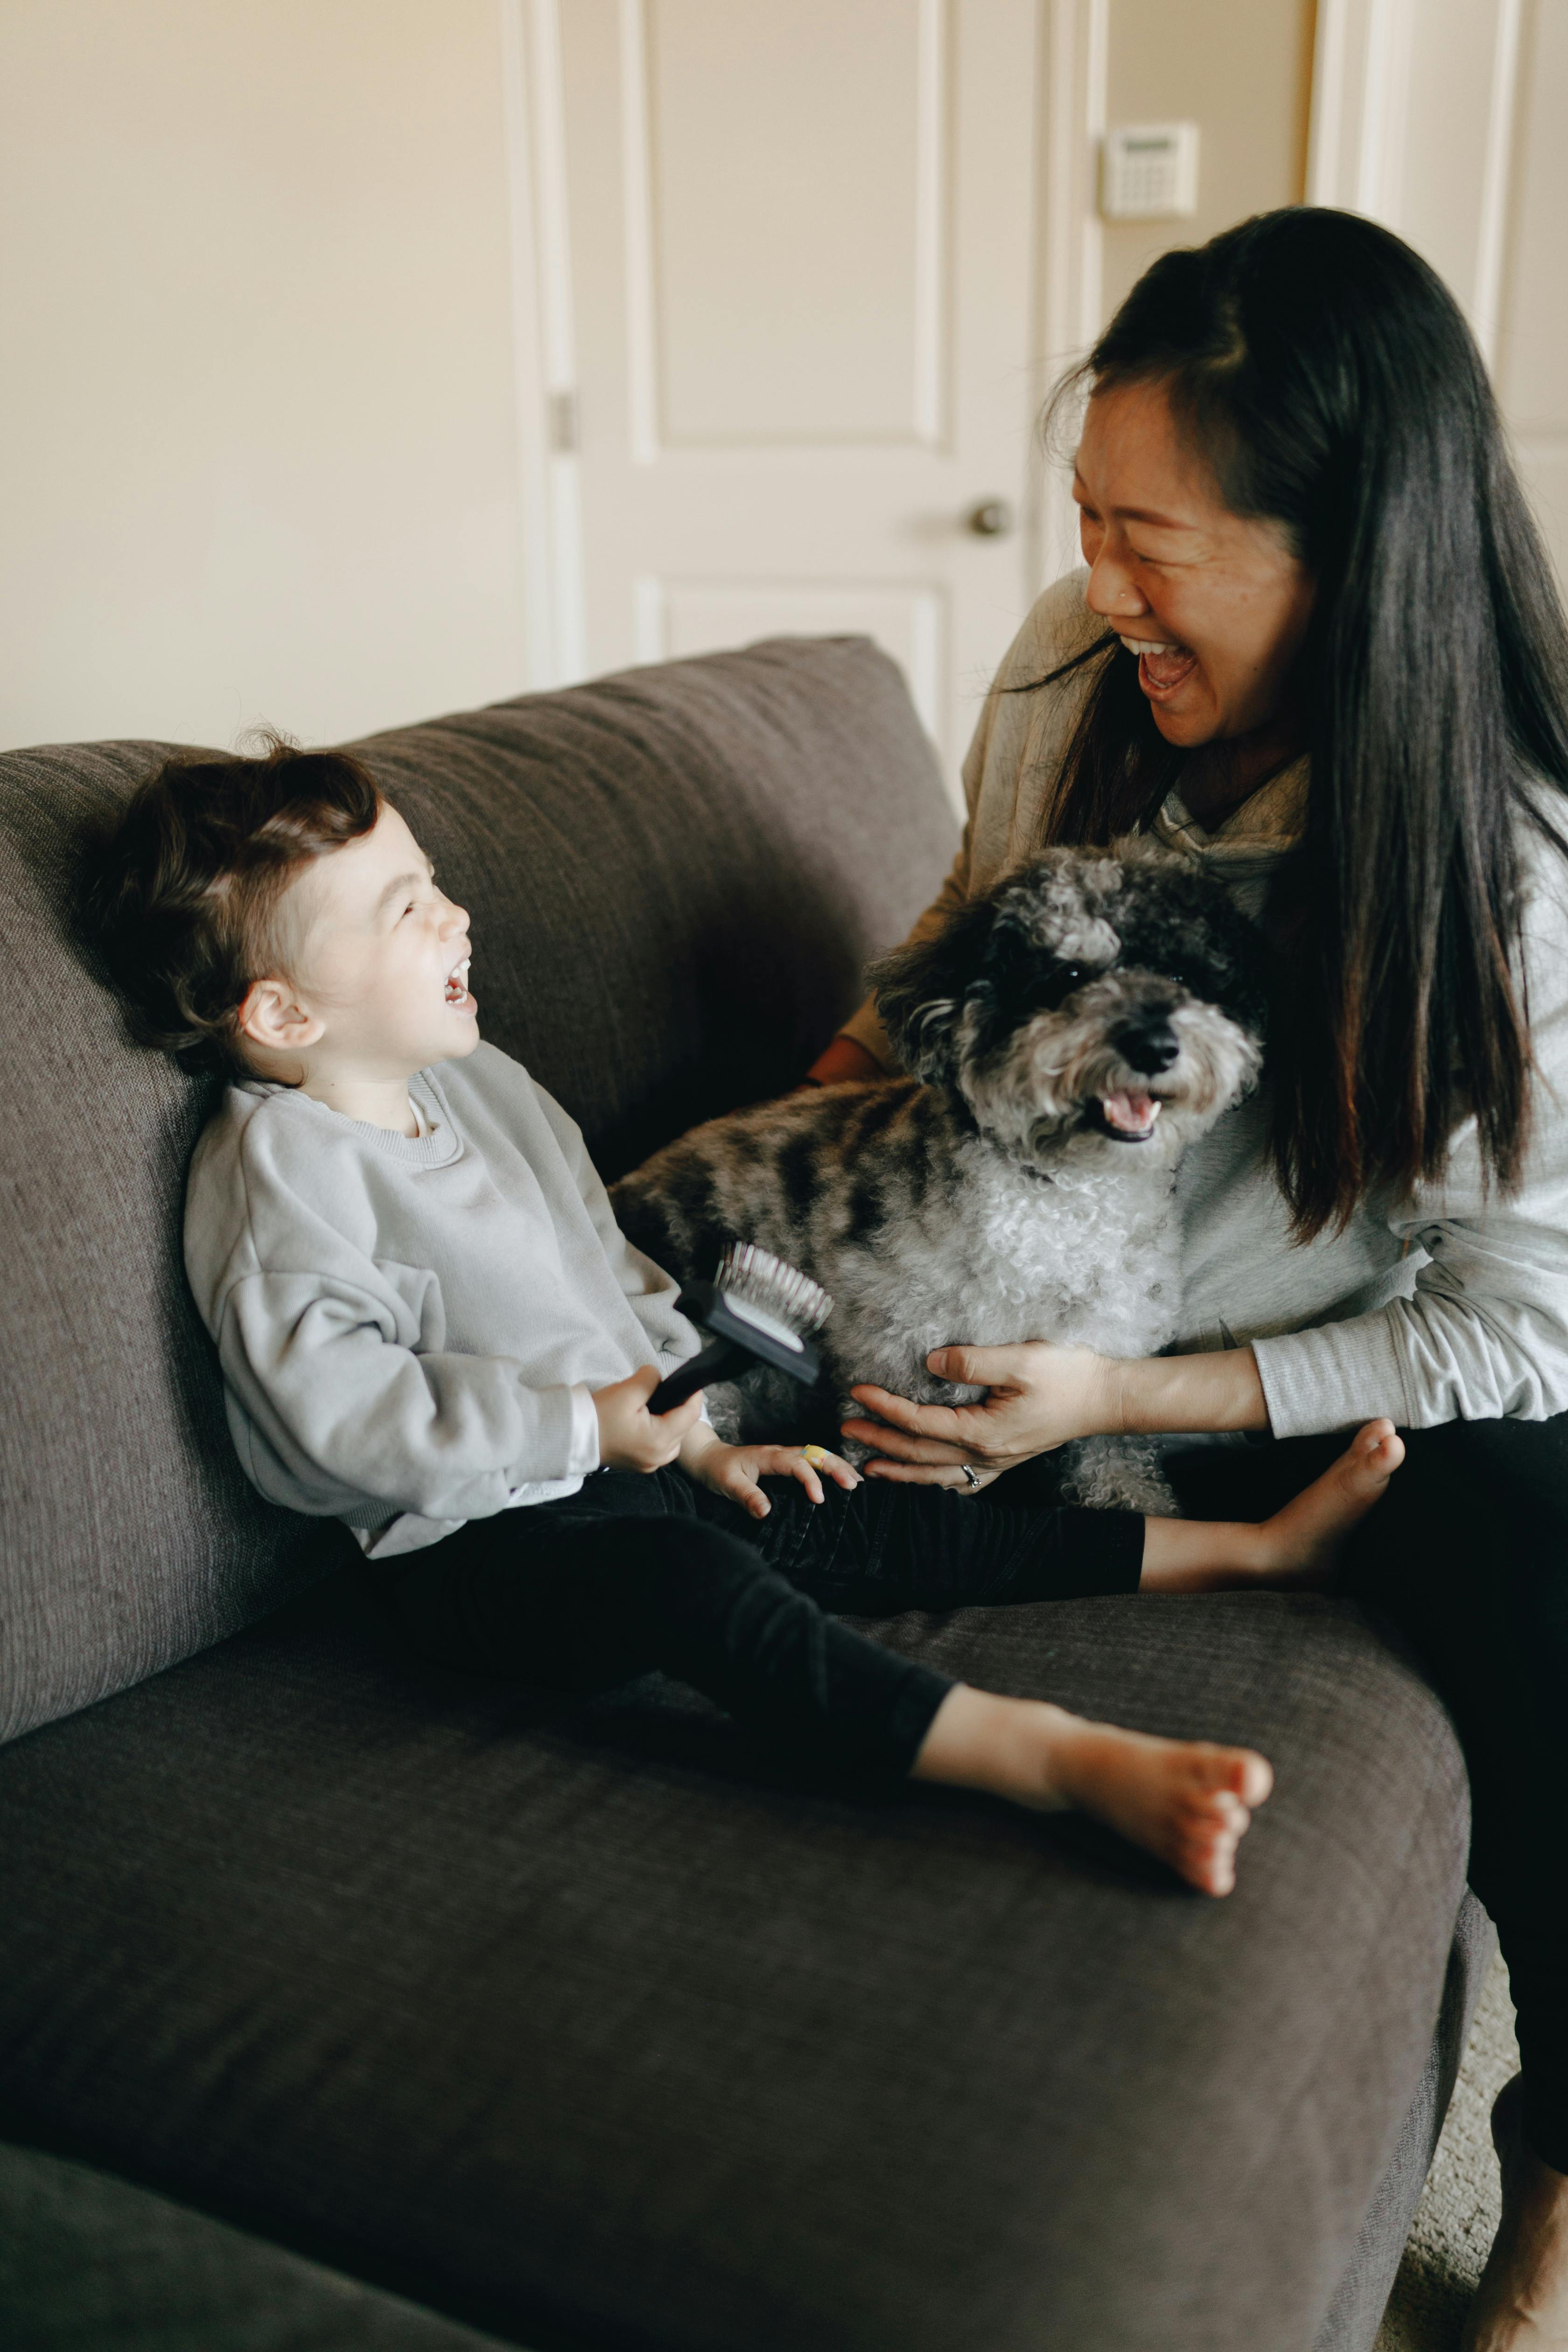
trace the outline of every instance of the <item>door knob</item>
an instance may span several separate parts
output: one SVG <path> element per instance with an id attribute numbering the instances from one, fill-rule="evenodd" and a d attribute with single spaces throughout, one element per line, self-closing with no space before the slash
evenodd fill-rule
<path id="1" fill-rule="evenodd" d="M 976 535 L 984 537 L 998 537 L 1007 534 L 1014 527 L 1014 513 L 1010 503 L 1002 498 L 993 497 L 982 500 L 973 507 L 965 519 L 967 528 Z"/>

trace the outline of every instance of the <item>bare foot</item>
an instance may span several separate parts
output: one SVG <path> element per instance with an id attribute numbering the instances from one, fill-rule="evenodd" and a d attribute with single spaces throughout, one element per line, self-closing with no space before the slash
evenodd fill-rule
<path id="1" fill-rule="evenodd" d="M 1390 1421 L 1368 1423 L 1328 1470 L 1272 1517 L 1259 1524 L 1146 1517 L 1140 1591 L 1173 1594 L 1257 1588 L 1313 1589 L 1330 1584 L 1344 1538 L 1383 1496 L 1390 1477 L 1404 1459 L 1404 1444 Z"/>
<path id="2" fill-rule="evenodd" d="M 1568 2177 L 1548 2166 L 1525 2146 L 1519 2131 L 1523 2078 L 1517 2076 L 1503 2089 L 1493 2108 L 1492 2131 L 1502 2170 L 1503 2216 L 1467 2321 L 1462 2352 L 1568 2352 Z"/>
<path id="3" fill-rule="evenodd" d="M 1225 1895 L 1235 1886 L 1237 1847 L 1250 1823 L 1250 1811 L 1267 1799 L 1272 1785 L 1272 1768 L 1255 1751 L 1201 1743 L 1171 1741 L 1080 1718 L 1047 1703 L 1004 1698 L 959 1685 L 942 1701 L 912 1769 L 916 1778 L 980 1788 L 1037 1810 L 1082 1809 L 1161 1860 L 1204 1893 Z"/>
<path id="4" fill-rule="evenodd" d="M 1257 1580 L 1272 1585 L 1316 1588 L 1330 1583 L 1343 1540 L 1379 1500 L 1405 1455 L 1403 1443 L 1391 1421 L 1381 1419 L 1365 1424 L 1330 1468 L 1279 1511 L 1256 1528 Z"/>
<path id="5" fill-rule="evenodd" d="M 1063 1738 L 1056 1757 L 1057 1784 L 1068 1800 L 1170 1865 L 1198 1889 L 1214 1895 L 1228 1895 L 1236 1884 L 1236 1849 L 1250 1824 L 1251 1810 L 1264 1802 L 1272 1790 L 1273 1771 L 1264 1758 L 1252 1750 L 1152 1738 L 1116 1727 L 1070 1718 L 1075 1729 Z"/>

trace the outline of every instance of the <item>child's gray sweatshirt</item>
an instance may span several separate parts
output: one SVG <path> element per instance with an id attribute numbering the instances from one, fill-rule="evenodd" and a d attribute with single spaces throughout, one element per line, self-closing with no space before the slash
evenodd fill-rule
<path id="1" fill-rule="evenodd" d="M 513 1059 L 482 1043 L 471 1057 L 419 1073 L 409 1088 L 432 1131 L 416 1139 L 347 1118 L 292 1089 L 256 1083 L 232 1087 L 199 1141 L 187 1181 L 185 1263 L 197 1306 L 219 1349 L 230 1429 L 245 1469 L 265 1496 L 300 1512 L 342 1518 L 374 1558 L 420 1548 L 474 1517 L 570 1491 L 599 1461 L 591 1392 L 652 1363 L 667 1370 L 696 1350 L 698 1335 L 676 1308 L 677 1284 L 624 1239 L 575 1124 Z"/>

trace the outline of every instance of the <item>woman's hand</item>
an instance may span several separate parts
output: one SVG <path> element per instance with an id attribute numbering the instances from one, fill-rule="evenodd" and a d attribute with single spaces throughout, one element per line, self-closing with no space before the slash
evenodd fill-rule
<path id="1" fill-rule="evenodd" d="M 805 1486 L 813 1503 L 820 1506 L 826 1496 L 818 1472 L 824 1472 L 844 1489 L 852 1491 L 862 1480 L 847 1463 L 817 1445 L 808 1448 L 771 1445 L 727 1446 L 707 1425 L 692 1433 L 680 1450 L 680 1465 L 689 1475 L 734 1502 L 758 1520 L 766 1517 L 773 1507 L 758 1482 L 764 1476 L 794 1476 Z"/>
<path id="2" fill-rule="evenodd" d="M 940 1378 L 984 1387 L 991 1392 L 979 1402 L 954 1406 L 919 1404 L 874 1386 L 858 1386 L 851 1393 L 877 1417 L 845 1422 L 844 1434 L 879 1449 L 879 1457 L 866 1464 L 867 1475 L 958 1488 L 965 1464 L 990 1478 L 1073 1439 L 1122 1425 L 1115 1419 L 1118 1363 L 1088 1350 L 1026 1343 L 995 1348 L 949 1347 L 927 1357 L 928 1369 Z"/>
<path id="3" fill-rule="evenodd" d="M 870 1385 L 851 1391 L 878 1418 L 845 1422 L 844 1433 L 880 1451 L 866 1466 L 866 1475 L 950 1486 L 963 1464 L 998 1475 L 1036 1454 L 1083 1437 L 1104 1433 L 1268 1429 L 1268 1408 L 1251 1347 L 1180 1357 L 1123 1360 L 1035 1342 L 997 1348 L 951 1347 L 930 1354 L 927 1367 L 940 1378 L 984 1387 L 991 1392 L 978 1403 L 952 1407 L 918 1404 Z"/>

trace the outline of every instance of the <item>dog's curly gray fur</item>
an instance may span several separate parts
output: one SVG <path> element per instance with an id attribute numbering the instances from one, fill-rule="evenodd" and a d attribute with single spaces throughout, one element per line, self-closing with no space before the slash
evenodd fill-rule
<path id="1" fill-rule="evenodd" d="M 810 1431 L 800 1390 L 779 1376 L 753 1375 L 710 1406 L 723 1433 L 756 1437 L 821 1433 L 838 1445 L 837 1423 L 853 1384 L 868 1381 L 922 1401 L 960 1402 L 981 1392 L 938 1381 L 925 1369 L 928 1351 L 943 1345 L 1044 1339 L 1122 1357 L 1157 1353 L 1177 1331 L 1179 1262 L 1173 1175 L 1183 1151 L 1254 1085 L 1260 1065 L 1266 1000 L 1262 943 L 1218 884 L 1186 862 L 1130 844 L 1120 856 L 1058 848 L 1040 856 L 953 915 L 938 932 L 871 967 L 879 1007 L 909 1076 L 810 1089 L 710 1122 L 659 1152 L 613 1190 L 616 1216 L 633 1243 L 681 1279 L 710 1276 L 727 1240 L 753 1240 L 808 1274 L 836 1302 L 820 1339 L 825 1390 Z M 1066 1491 L 1084 1503 L 1171 1511 L 1152 1444 L 1098 1438 L 1072 1450 Z M 1151 1134 L 1137 1140 L 1116 1131 L 1103 1107 L 1131 1094 L 1159 1102 Z"/>

